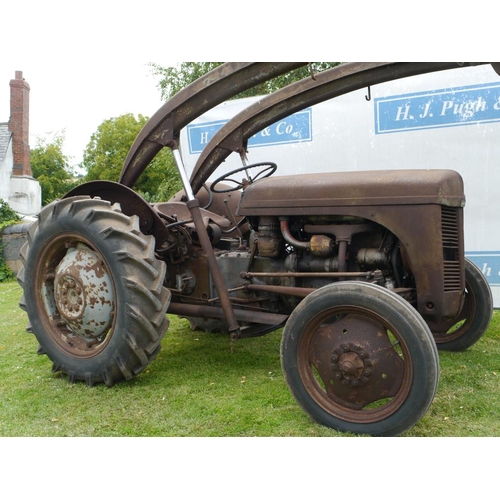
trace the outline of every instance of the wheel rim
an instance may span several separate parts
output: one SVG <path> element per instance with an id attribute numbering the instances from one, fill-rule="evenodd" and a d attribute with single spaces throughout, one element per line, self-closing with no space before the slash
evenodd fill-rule
<path id="1" fill-rule="evenodd" d="M 359 307 L 342 307 L 331 308 L 315 316 L 305 328 L 298 345 L 298 370 L 307 391 L 316 403 L 330 414 L 340 419 L 356 423 L 371 423 L 384 419 L 396 412 L 407 398 L 410 390 L 413 377 L 413 370 L 409 352 L 398 331 L 389 322 L 372 311 Z"/>
<path id="2" fill-rule="evenodd" d="M 111 338 L 115 314 L 115 288 L 107 266 L 101 254 L 86 240 L 76 235 L 65 234 L 54 239 L 41 252 L 36 271 L 36 307 L 45 331 L 60 349 L 74 357 L 91 357 L 101 351 Z"/>

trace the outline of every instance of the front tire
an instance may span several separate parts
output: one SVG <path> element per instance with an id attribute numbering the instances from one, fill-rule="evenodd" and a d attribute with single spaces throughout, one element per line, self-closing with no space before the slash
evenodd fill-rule
<path id="1" fill-rule="evenodd" d="M 154 253 L 154 238 L 140 233 L 138 216 L 129 217 L 123 214 L 118 204 L 112 205 L 107 201 L 85 197 L 74 197 L 55 202 L 42 209 L 38 221 L 28 229 L 28 240 L 20 251 L 24 266 L 17 276 L 24 292 L 20 305 L 27 312 L 29 320 L 28 330 L 34 333 L 40 345 L 39 352 L 47 355 L 53 361 L 53 372 L 60 371 L 68 375 L 69 381 L 84 380 L 90 386 L 102 382 L 109 386 L 123 379 L 129 380 L 143 371 L 156 356 L 160 349 L 160 343 L 169 325 L 166 313 L 170 300 L 170 293 L 163 285 L 166 269 L 165 263 L 156 259 Z"/>
<path id="2" fill-rule="evenodd" d="M 453 320 L 443 321 L 435 327 L 431 326 L 438 350 L 457 351 L 463 351 L 470 347 L 478 341 L 487 330 L 492 317 L 493 309 L 493 300 L 489 284 L 482 272 L 475 264 L 468 259 L 465 259 L 465 279 L 466 283 L 465 298 L 464 304 L 458 317 Z"/>
<path id="3" fill-rule="evenodd" d="M 291 391 L 298 403 L 312 419 L 321 424 L 341 431 L 378 436 L 390 436 L 400 434 L 418 422 L 430 406 L 437 388 L 439 375 L 439 362 L 437 350 L 431 332 L 422 318 L 408 303 L 395 294 L 379 286 L 362 282 L 339 282 L 319 289 L 307 296 L 291 314 L 284 329 L 281 347 L 281 356 L 284 375 Z"/>

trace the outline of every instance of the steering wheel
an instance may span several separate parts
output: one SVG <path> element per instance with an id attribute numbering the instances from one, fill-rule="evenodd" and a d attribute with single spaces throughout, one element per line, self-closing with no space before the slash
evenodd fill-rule
<path id="1" fill-rule="evenodd" d="M 214 181 L 210 186 L 210 190 L 215 193 L 224 193 L 231 192 L 246 188 L 249 185 L 255 182 L 256 180 L 271 176 L 277 169 L 277 165 L 272 162 L 264 162 L 252 164 L 235 169 L 225 174 Z M 235 174 L 240 172 L 245 172 L 247 178 L 240 181 L 230 178 Z M 215 187 L 220 183 L 232 183 L 236 186 L 230 188 L 218 189 Z M 247 170 L 257 167 L 263 167 L 253 178 Z"/>

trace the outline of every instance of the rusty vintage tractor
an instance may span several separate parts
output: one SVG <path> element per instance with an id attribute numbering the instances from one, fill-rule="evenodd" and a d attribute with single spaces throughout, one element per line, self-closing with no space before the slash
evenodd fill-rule
<path id="1" fill-rule="evenodd" d="M 255 102 L 224 125 L 206 146 L 189 178 L 179 150 L 180 130 L 207 110 L 253 86 L 307 63 L 225 63 L 176 94 L 151 118 L 136 139 L 128 155 L 119 182 L 96 181 L 84 184 L 44 208 L 29 230 L 28 241 L 21 251 L 24 264 L 18 278 L 24 290 L 21 306 L 29 316 L 28 330 L 34 333 L 40 345 L 39 350 L 53 361 L 53 370 L 67 374 L 69 380 L 109 386 L 140 374 L 156 356 L 169 325 L 167 313 L 188 318 L 194 328 L 225 332 L 234 339 L 257 336 L 282 328 L 281 360 L 285 378 L 296 401 L 317 423 L 343 431 L 381 436 L 398 435 L 413 426 L 428 410 L 438 386 L 439 362 L 437 349 L 463 350 L 475 343 L 487 329 L 492 313 L 491 292 L 481 272 L 464 257 L 463 211 L 465 200 L 462 178 L 453 170 L 399 170 L 271 176 L 282 167 L 274 157 L 268 163 L 248 164 L 247 140 L 256 132 L 301 109 L 357 89 L 399 78 L 457 67 L 454 63 L 348 63 L 303 79 Z M 185 189 L 167 202 L 150 205 L 131 188 L 162 147 L 171 148 Z M 219 177 L 212 174 L 232 152 L 241 155 L 242 167 Z"/>

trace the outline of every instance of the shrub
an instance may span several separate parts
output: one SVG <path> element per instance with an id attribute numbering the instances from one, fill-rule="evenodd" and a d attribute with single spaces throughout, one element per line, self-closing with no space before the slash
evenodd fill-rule
<path id="1" fill-rule="evenodd" d="M 1 234 L 5 228 L 21 221 L 20 217 L 4 200 L 0 199 L 0 282 L 12 280 L 14 276 L 11 270 L 8 266 L 4 261 L 3 257 L 2 246 Z"/>

